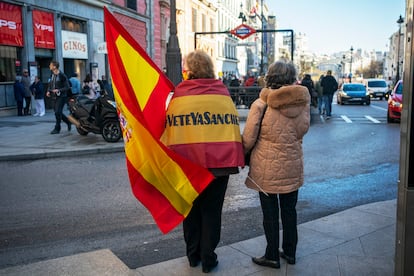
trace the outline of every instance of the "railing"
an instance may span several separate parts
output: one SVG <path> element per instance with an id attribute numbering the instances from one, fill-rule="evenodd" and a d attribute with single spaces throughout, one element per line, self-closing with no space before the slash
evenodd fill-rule
<path id="1" fill-rule="evenodd" d="M 234 103 L 236 107 L 242 109 L 242 108 L 249 109 L 251 105 L 259 96 L 260 90 L 261 92 L 261 87 L 255 86 L 250 86 L 248 87 L 242 86 L 238 87 L 228 87 L 228 90 Z"/>

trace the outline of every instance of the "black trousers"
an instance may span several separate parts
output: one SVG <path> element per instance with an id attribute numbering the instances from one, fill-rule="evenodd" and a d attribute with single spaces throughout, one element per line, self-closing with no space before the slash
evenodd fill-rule
<path id="1" fill-rule="evenodd" d="M 262 211 L 263 213 L 263 225 L 267 243 L 265 255 L 266 258 L 272 260 L 279 260 L 279 207 L 280 205 L 280 210 L 283 232 L 282 248 L 285 254 L 292 257 L 295 257 L 298 238 L 297 229 L 297 218 L 296 207 L 298 196 L 298 191 L 285 194 L 266 194 L 259 192 Z"/>
<path id="2" fill-rule="evenodd" d="M 30 112 L 31 96 L 30 97 L 26 97 L 24 98 L 25 100 L 24 115 L 28 115 L 32 112 Z"/>
<path id="3" fill-rule="evenodd" d="M 63 114 L 63 110 L 64 106 L 67 102 L 67 98 L 65 97 L 57 97 L 55 101 L 54 109 L 56 121 L 55 126 L 55 130 L 60 131 L 61 129 L 61 121 L 63 120 L 66 124 L 70 125 L 71 124 L 67 117 Z"/>
<path id="4" fill-rule="evenodd" d="M 229 179 L 229 176 L 222 176 L 220 177 L 216 177 L 202 193 L 198 197 L 194 202 L 191 210 L 189 214 L 183 222 L 184 237 L 186 244 L 186 253 L 189 261 L 197 261 L 201 260 L 203 266 L 213 266 L 218 257 L 214 252 L 220 240 L 221 228 L 221 221 L 222 209 L 226 190 Z"/>
<path id="5" fill-rule="evenodd" d="M 16 101 L 17 106 L 17 110 L 18 116 L 23 116 L 23 100 L 19 101 Z"/>

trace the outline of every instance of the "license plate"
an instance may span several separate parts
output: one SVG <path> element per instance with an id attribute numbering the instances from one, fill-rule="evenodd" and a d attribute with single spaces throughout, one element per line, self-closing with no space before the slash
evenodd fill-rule
<path id="1" fill-rule="evenodd" d="M 360 98 L 354 98 L 351 100 L 359 101 L 362 99 Z"/>

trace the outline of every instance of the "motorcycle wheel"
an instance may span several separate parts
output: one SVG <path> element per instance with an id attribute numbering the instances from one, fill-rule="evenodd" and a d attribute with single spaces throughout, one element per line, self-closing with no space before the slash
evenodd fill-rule
<path id="1" fill-rule="evenodd" d="M 88 133 L 89 132 L 82 129 L 79 127 L 77 127 L 77 130 L 78 134 L 83 135 L 81 136 L 86 136 Z"/>
<path id="2" fill-rule="evenodd" d="M 105 141 L 110 142 L 118 142 L 122 136 L 122 132 L 120 124 L 118 120 L 107 120 L 103 123 L 102 128 L 102 135 Z"/>

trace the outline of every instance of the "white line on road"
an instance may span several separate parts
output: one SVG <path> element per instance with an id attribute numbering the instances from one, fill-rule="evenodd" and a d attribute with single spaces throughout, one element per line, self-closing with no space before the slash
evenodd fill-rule
<path id="1" fill-rule="evenodd" d="M 371 107 L 375 108 L 380 110 L 387 111 L 387 108 L 385 108 L 371 104 Z"/>
<path id="2" fill-rule="evenodd" d="M 341 115 L 341 118 L 347 123 L 352 123 L 352 120 L 350 119 L 346 116 L 345 115 Z"/>
<path id="3" fill-rule="evenodd" d="M 381 122 L 368 115 L 364 116 L 369 120 L 375 123 L 379 123 Z"/>

